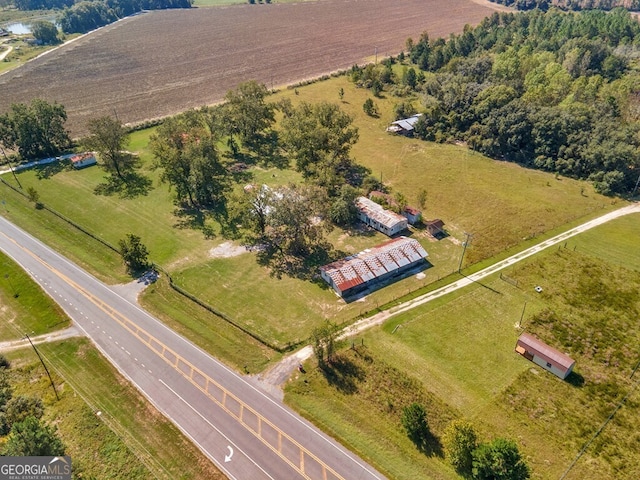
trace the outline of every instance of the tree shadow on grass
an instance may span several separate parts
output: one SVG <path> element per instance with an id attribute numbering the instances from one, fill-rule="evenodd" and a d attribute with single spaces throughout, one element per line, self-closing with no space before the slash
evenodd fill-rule
<path id="1" fill-rule="evenodd" d="M 111 176 L 105 177 L 105 182 L 98 185 L 94 190 L 95 194 L 107 196 L 117 195 L 121 198 L 135 198 L 142 195 L 147 195 L 152 188 L 152 181 L 147 177 L 131 171 L 122 178 L 115 176 Z"/>
<path id="2" fill-rule="evenodd" d="M 35 166 L 36 176 L 39 180 L 51 178 L 53 176 L 63 171 L 72 169 L 69 163 L 70 162 L 61 160 L 38 166 Z"/>
<path id="3" fill-rule="evenodd" d="M 344 394 L 351 395 L 358 392 L 358 382 L 365 380 L 365 374 L 364 370 L 348 358 L 341 355 L 335 355 L 331 362 L 322 364 L 320 368 L 325 378 L 330 385 L 334 387 L 340 392 Z"/>
<path id="4" fill-rule="evenodd" d="M 423 440 L 422 446 L 419 448 L 421 452 L 428 456 L 433 456 L 444 457 L 444 453 L 443 446 L 439 438 L 437 437 L 430 431 Z"/>
<path id="5" fill-rule="evenodd" d="M 288 255 L 280 251 L 272 245 L 266 244 L 264 248 L 259 250 L 257 256 L 257 263 L 262 266 L 269 268 L 271 276 L 279 279 L 285 276 L 302 280 L 309 281 L 322 285 L 321 281 L 318 274 L 318 268 L 330 261 L 330 256 L 331 245 L 325 242 L 311 246 L 309 250 L 303 254 L 297 255 Z"/>
<path id="6" fill-rule="evenodd" d="M 206 239 L 211 239 L 216 237 L 215 228 L 206 222 L 208 216 L 216 218 L 216 221 L 220 222 L 220 219 L 216 217 L 216 212 L 204 209 L 200 209 L 195 207 L 179 207 L 174 210 L 173 214 L 177 217 L 177 221 L 173 224 L 174 228 L 183 229 L 200 230 Z"/>

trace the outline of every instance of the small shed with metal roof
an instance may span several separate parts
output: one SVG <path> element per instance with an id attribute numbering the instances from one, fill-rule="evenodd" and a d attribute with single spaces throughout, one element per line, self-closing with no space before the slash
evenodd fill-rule
<path id="1" fill-rule="evenodd" d="M 517 341 L 515 351 L 534 363 L 551 372 L 563 380 L 570 374 L 574 367 L 575 361 L 571 357 L 548 345 L 529 333 L 523 332 Z"/>
<path id="2" fill-rule="evenodd" d="M 410 117 L 392 122 L 386 130 L 389 132 L 409 136 L 413 135 L 415 125 L 423 114 L 417 114 Z"/>
<path id="3" fill-rule="evenodd" d="M 408 225 L 408 221 L 405 217 L 394 212 L 386 209 L 377 203 L 363 196 L 356 198 L 355 204 L 358 209 L 358 217 L 361 221 L 375 229 L 389 236 L 395 235 L 407 229 Z"/>
<path id="4" fill-rule="evenodd" d="M 370 287 L 375 283 L 397 276 L 426 261 L 428 254 L 418 241 L 402 236 L 332 263 L 320 267 L 321 277 L 342 297 L 349 297 Z"/>

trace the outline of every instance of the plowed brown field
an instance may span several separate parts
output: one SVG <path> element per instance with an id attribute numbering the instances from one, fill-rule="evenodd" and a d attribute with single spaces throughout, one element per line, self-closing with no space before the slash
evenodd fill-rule
<path id="1" fill-rule="evenodd" d="M 17 69 L 0 76 L 0 112 L 7 111 L 11 103 L 27 102 L 36 97 L 64 104 L 69 117 L 67 124 L 73 135 L 84 133 L 87 120 L 103 115 L 117 115 L 122 122 L 135 122 L 167 115 L 221 100 L 226 92 L 244 81 L 255 79 L 271 87 L 291 83 L 349 67 L 355 63 L 397 53 L 403 49 L 407 38 L 417 39 L 424 30 L 432 37 L 445 36 L 452 32 L 460 32 L 465 24 L 475 24 L 495 10 L 479 1 L 467 0 L 321 0 L 303 3 L 240 5 L 228 7 L 151 12 L 122 20 L 61 47 Z"/>

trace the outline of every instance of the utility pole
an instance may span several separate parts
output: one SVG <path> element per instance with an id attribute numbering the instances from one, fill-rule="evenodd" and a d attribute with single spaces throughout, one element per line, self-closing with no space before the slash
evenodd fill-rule
<path id="1" fill-rule="evenodd" d="M 466 237 L 465 241 L 463 243 L 463 249 L 458 269 L 458 273 L 460 273 L 462 268 L 463 260 L 466 249 L 470 241 L 470 239 L 473 235 L 469 233 L 465 232 L 464 233 Z"/>
<path id="2" fill-rule="evenodd" d="M 638 179 L 632 192 L 631 197 L 633 197 L 638 189 L 638 188 L 640 184 L 640 174 L 638 178 Z"/>
<path id="3" fill-rule="evenodd" d="M 521 317 L 518 323 L 518 328 L 521 328 L 521 326 L 525 311 L 527 303 L 526 301 L 524 304 L 524 306 L 522 312 Z"/>
<path id="4" fill-rule="evenodd" d="M 373 48 L 375 48 L 375 63 L 377 66 L 377 46 Z"/>
<path id="5" fill-rule="evenodd" d="M 19 181 L 15 173 L 15 171 L 11 163 L 11 162 L 7 156 L 5 151 L 4 148 L 0 148 L 1 150 L 6 162 L 9 164 L 9 167 L 16 182 L 21 190 L 22 190 L 22 186 Z"/>
<path id="6" fill-rule="evenodd" d="M 59 401 L 60 399 L 54 383 L 49 371 L 40 354 L 33 343 L 27 333 L 25 336 L 33 348 L 41 362 L 49 378 L 57 400 Z"/>

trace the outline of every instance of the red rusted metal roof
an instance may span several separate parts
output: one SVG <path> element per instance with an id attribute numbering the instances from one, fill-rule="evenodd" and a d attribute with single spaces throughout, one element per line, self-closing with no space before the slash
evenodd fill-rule
<path id="1" fill-rule="evenodd" d="M 546 344 L 531 334 L 525 332 L 521 334 L 517 342 L 517 346 L 521 346 L 527 351 L 543 359 L 549 363 L 566 372 L 574 365 L 575 361 L 569 356 Z"/>
<path id="2" fill-rule="evenodd" d="M 416 240 L 405 237 L 399 237 L 357 254 L 320 267 L 321 272 L 330 277 L 337 290 L 341 293 L 361 284 L 368 282 L 426 258 L 428 254 Z"/>

